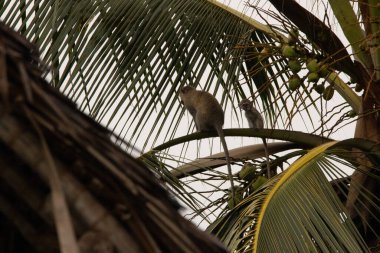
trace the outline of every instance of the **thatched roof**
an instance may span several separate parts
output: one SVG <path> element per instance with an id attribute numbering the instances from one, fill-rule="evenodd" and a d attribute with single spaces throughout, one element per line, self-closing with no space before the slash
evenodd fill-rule
<path id="1" fill-rule="evenodd" d="M 0 239 L 1 252 L 58 252 L 70 249 L 70 245 L 64 245 L 70 239 L 71 223 L 74 229 L 83 251 L 88 247 L 103 244 L 106 253 L 112 244 L 116 252 L 225 252 L 224 247 L 212 237 L 199 230 L 191 223 L 179 215 L 175 206 L 152 173 L 143 164 L 124 152 L 110 140 L 110 135 L 104 128 L 82 113 L 67 99 L 43 79 L 38 52 L 34 46 L 22 37 L 0 23 L 0 163 Z M 96 252 L 93 248 L 87 252 Z M 67 205 L 70 212 L 65 212 Z"/>

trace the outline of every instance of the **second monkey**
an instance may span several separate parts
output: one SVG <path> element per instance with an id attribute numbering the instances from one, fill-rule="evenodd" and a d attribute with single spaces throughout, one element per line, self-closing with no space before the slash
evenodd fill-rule
<path id="1" fill-rule="evenodd" d="M 264 127 L 264 123 L 263 118 L 259 112 L 254 106 L 253 108 L 253 102 L 247 99 L 243 99 L 239 104 L 240 108 L 245 111 L 245 115 L 247 119 L 250 128 L 255 129 L 261 129 Z M 266 159 L 267 170 L 267 174 L 268 180 L 271 176 L 270 171 L 269 159 L 269 156 L 266 139 L 262 137 L 263 145 L 264 143 L 264 148 Z"/>

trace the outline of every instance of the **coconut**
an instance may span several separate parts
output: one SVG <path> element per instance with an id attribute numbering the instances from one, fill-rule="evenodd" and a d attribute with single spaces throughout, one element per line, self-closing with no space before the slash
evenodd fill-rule
<path id="1" fill-rule="evenodd" d="M 334 88 L 330 85 L 331 86 L 326 87 L 323 93 L 323 98 L 327 101 L 329 101 L 333 96 L 334 92 Z"/>
<path id="2" fill-rule="evenodd" d="M 324 84 L 319 84 L 314 86 L 314 90 L 319 94 L 322 94 L 323 93 L 325 89 Z"/>
<path id="3" fill-rule="evenodd" d="M 295 57 L 297 55 L 295 50 L 293 46 L 285 45 L 282 48 L 282 55 L 285 57 Z"/>
<path id="4" fill-rule="evenodd" d="M 237 204 L 243 200 L 243 193 L 240 187 L 235 187 L 235 196 L 234 200 L 232 197 L 232 193 L 231 190 L 228 194 L 228 199 L 227 204 L 229 209 L 232 209 L 234 207 L 234 203 L 236 207 L 236 203 Z"/>
<path id="5" fill-rule="evenodd" d="M 249 163 L 245 163 L 242 167 L 242 168 L 239 173 L 239 178 L 246 181 L 250 181 L 255 177 L 256 167 L 253 165 Z"/>
<path id="6" fill-rule="evenodd" d="M 288 81 L 289 83 L 289 89 L 293 91 L 294 91 L 299 88 L 301 84 L 301 80 L 299 76 L 296 74 L 292 76 L 291 76 Z"/>
<path id="7" fill-rule="evenodd" d="M 288 65 L 289 68 L 295 73 L 299 72 L 301 69 L 301 65 L 298 60 L 294 59 L 293 60 L 289 60 Z"/>
<path id="8" fill-rule="evenodd" d="M 310 72 L 307 77 L 309 83 L 310 82 L 317 82 L 319 80 L 319 76 L 318 73 L 314 72 Z"/>
<path id="9" fill-rule="evenodd" d="M 307 69 L 311 72 L 317 72 L 319 69 L 319 65 L 317 59 L 310 59 L 307 63 L 306 68 L 307 66 Z"/>

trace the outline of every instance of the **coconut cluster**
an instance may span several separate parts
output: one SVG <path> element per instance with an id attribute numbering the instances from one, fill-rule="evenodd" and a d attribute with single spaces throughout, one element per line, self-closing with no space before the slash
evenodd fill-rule
<path id="1" fill-rule="evenodd" d="M 313 88 L 317 93 L 322 95 L 325 100 L 330 100 L 333 96 L 334 92 L 334 88 L 331 84 L 327 87 L 324 86 L 324 83 L 318 84 L 318 82 L 321 78 L 325 78 L 329 75 L 331 71 L 328 64 L 319 61 L 315 58 L 306 52 L 305 48 L 303 47 L 303 43 L 300 43 L 299 34 L 298 30 L 294 29 L 290 29 L 287 42 L 282 44 L 281 49 L 281 56 L 287 59 L 287 67 L 292 73 L 288 81 L 288 87 L 290 91 L 295 91 L 300 88 L 300 87 L 305 79 L 308 82 L 313 84 Z M 301 77 L 299 73 L 303 68 L 303 66 L 307 67 L 303 69 L 308 71 L 305 76 Z"/>
<path id="2" fill-rule="evenodd" d="M 235 191 L 235 199 L 232 198 L 232 192 L 230 189 L 227 194 L 227 198 L 228 208 L 231 209 L 244 199 L 244 197 L 249 195 L 252 192 L 260 188 L 263 184 L 267 182 L 268 179 L 262 175 L 261 167 L 253 164 L 247 161 L 242 167 L 238 174 L 238 178 L 243 182 L 242 186 L 235 186 L 234 193 Z"/>

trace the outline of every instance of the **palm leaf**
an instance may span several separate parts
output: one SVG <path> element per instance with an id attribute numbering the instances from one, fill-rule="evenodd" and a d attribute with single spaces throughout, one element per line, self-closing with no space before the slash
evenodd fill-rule
<path id="1" fill-rule="evenodd" d="M 284 91 L 290 73 L 283 71 L 287 61 L 276 53 L 261 61 L 257 59 L 264 45 L 278 46 L 278 41 L 287 41 L 281 29 L 272 25 L 264 25 L 245 15 L 214 1 L 132 1 L 69 1 L 64 4 L 46 0 L 42 2 L 27 1 L 19 6 L 17 2 L 7 1 L 1 10 L 3 19 L 14 27 L 18 28 L 43 49 L 43 60 L 52 65 L 53 83 L 78 104 L 80 109 L 115 131 L 119 137 L 143 149 L 172 139 L 177 133 L 183 116 L 176 94 L 178 87 L 185 84 L 193 85 L 200 83 L 203 89 L 210 90 L 220 99 L 224 107 L 237 103 L 239 99 L 247 97 L 258 98 L 256 103 L 263 104 L 271 126 L 291 126 L 292 118 L 306 108 L 305 125 L 308 121 L 315 123 L 308 108 L 310 103 L 318 114 L 319 108 L 314 105 L 314 98 L 300 99 L 304 93 L 292 93 Z M 153 131 L 145 132 L 145 125 L 156 125 Z M 246 75 L 247 85 L 240 81 L 242 75 Z M 233 109 L 232 114 L 238 118 L 238 112 Z"/>
<path id="2" fill-rule="evenodd" d="M 366 43 L 365 35 L 364 32 L 360 26 L 358 18 L 354 11 L 353 6 L 348 2 L 343 3 L 339 1 L 329 0 L 330 5 L 341 26 L 343 31 L 351 46 L 354 52 L 357 56 L 361 63 L 368 68 L 372 65 L 372 61 L 370 55 L 359 47 L 362 43 Z"/>
<path id="3" fill-rule="evenodd" d="M 175 177 L 180 178 L 199 173 L 199 172 L 223 166 L 226 164 L 224 153 L 217 153 L 207 157 L 203 157 L 189 163 L 183 165 L 172 170 L 172 175 Z M 253 160 L 258 158 L 265 157 L 265 152 L 264 147 L 261 143 L 256 145 L 252 145 L 230 150 L 229 152 L 231 157 L 233 161 Z M 293 143 L 285 142 L 281 142 L 277 143 L 268 143 L 268 151 L 269 155 L 293 149 L 300 148 L 301 147 Z"/>
<path id="4" fill-rule="evenodd" d="M 22 13 L 18 12 L 17 4 L 12 1 L 6 1 L 2 12 L 3 20 L 17 29 L 22 22 L 22 31 L 43 49 L 43 60 L 51 64 L 54 84 L 79 105 L 80 109 L 115 130 L 121 137 L 128 136 L 128 141 L 134 143 L 141 138 L 145 124 L 159 124 L 160 127 L 149 133 L 143 146 L 150 146 L 155 143 L 157 137 L 167 132 L 165 139 L 172 138 L 176 131 L 177 122 L 182 114 L 177 101 L 176 90 L 184 84 L 197 84 L 202 80 L 202 87 L 207 90 L 211 89 L 214 93 L 219 92 L 214 83 L 220 84 L 219 89 L 223 87 L 222 98 L 223 104 L 236 98 L 228 93 L 237 86 L 242 62 L 238 60 L 245 50 L 237 45 L 250 41 L 250 34 L 255 33 L 265 37 L 269 42 L 273 39 L 265 34 L 272 30 L 247 17 L 242 24 L 241 18 L 207 1 L 101 1 L 87 1 L 68 1 L 63 4 L 55 1 L 36 2 L 32 1 L 25 1 Z M 165 123 L 172 116 L 174 124 Z"/>
<path id="5" fill-rule="evenodd" d="M 331 141 L 331 139 L 323 137 L 317 135 L 309 134 L 298 131 L 292 131 L 277 129 L 223 129 L 225 136 L 234 136 L 257 137 L 273 139 L 286 141 L 290 141 L 296 143 L 300 145 L 311 146 L 316 146 L 326 142 Z M 153 148 L 152 151 L 157 152 L 185 142 L 207 138 L 212 137 L 218 137 L 217 132 L 199 132 L 177 138 Z"/>
<path id="6" fill-rule="evenodd" d="M 278 152 L 294 149 L 316 146 L 329 141 L 329 139 L 314 135 L 300 132 L 274 129 L 229 129 L 224 130 L 225 136 L 243 136 L 267 138 L 272 138 L 277 140 L 288 141 L 293 143 L 282 142 L 284 143 L 268 143 L 268 150 L 269 154 L 280 153 Z M 173 176 L 180 178 L 198 173 L 208 169 L 216 168 L 225 165 L 224 153 L 217 153 L 210 156 L 201 158 L 173 169 L 172 172 Z M 142 155 L 142 158 L 151 156 L 151 152 L 156 153 L 170 148 L 176 145 L 185 143 L 191 141 L 198 140 L 209 137 L 217 137 L 217 133 L 195 133 L 193 134 L 177 138 L 162 144 L 154 148 L 149 152 Z M 263 145 L 254 145 L 230 150 L 230 155 L 233 160 L 240 161 L 247 159 L 255 159 L 261 157 L 265 157 L 265 154 Z"/>
<path id="7" fill-rule="evenodd" d="M 362 149 L 375 165 L 379 165 L 379 157 L 378 146 L 371 142 L 358 139 L 352 139 L 347 141 L 326 143 L 310 151 L 292 164 L 286 171 L 269 181 L 253 193 L 243 199 L 233 210 L 220 216 L 208 229 L 217 234 L 230 248 L 239 252 L 247 252 L 252 250 L 256 252 L 327 252 L 335 251 L 344 252 L 368 252 L 367 246 L 354 224 L 347 214 L 343 204 L 347 195 L 349 184 L 347 179 L 350 172 L 348 168 L 354 169 L 361 168 L 355 164 L 354 156 L 350 149 L 354 147 Z M 360 187 L 361 200 L 367 203 L 366 207 L 370 210 L 375 210 L 379 208 L 379 199 L 363 187 Z M 375 213 L 371 213 L 368 225 L 368 234 L 377 234 L 379 221 Z M 372 179 L 380 180 L 378 176 L 371 174 Z"/>
<path id="8" fill-rule="evenodd" d="M 343 212 L 343 207 L 340 201 L 335 195 L 327 180 L 318 180 L 319 184 L 315 184 L 315 178 L 323 179 L 324 175 L 317 164 L 312 160 L 318 155 L 325 150 L 335 144 L 335 142 L 330 142 L 314 149 L 293 164 L 273 187 L 265 199 L 257 222 L 254 243 L 254 252 L 279 252 L 284 251 L 288 252 L 305 251 L 318 252 L 321 250 L 324 252 L 334 251 L 361 252 L 365 247 L 363 242 L 358 233 L 352 235 L 349 230 L 354 228 L 354 226 Z M 268 244 L 262 243 L 266 241 L 277 242 L 281 242 L 281 244 L 275 243 Z M 303 202 L 301 210 L 297 207 Z M 283 202 L 282 199 L 287 199 L 287 202 Z M 291 226 L 294 230 L 288 230 Z M 267 231 L 276 231 L 269 233 Z M 333 237 L 335 241 L 331 240 Z M 294 239 L 301 238 L 300 240 Z"/>

